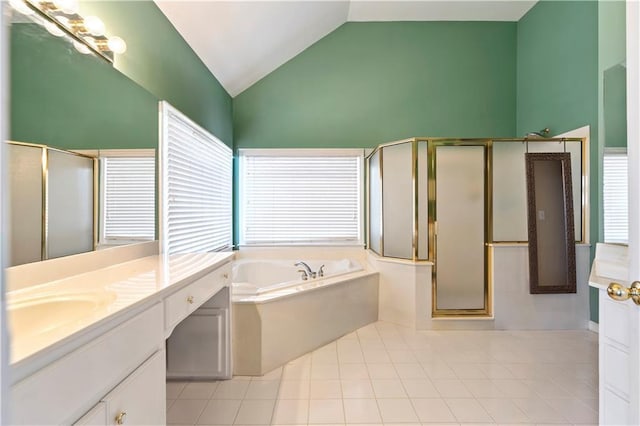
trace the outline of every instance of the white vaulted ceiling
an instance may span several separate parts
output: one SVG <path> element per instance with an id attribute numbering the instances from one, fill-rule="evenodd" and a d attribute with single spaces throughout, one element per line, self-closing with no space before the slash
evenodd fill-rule
<path id="1" fill-rule="evenodd" d="M 464 1 L 406 1 L 402 0 L 384 1 L 378 0 L 324 1 L 302 0 L 275 1 L 215 0 L 204 1 L 174 0 L 154 0 L 181 35 L 230 94 L 235 96 L 268 74 L 347 21 L 518 21 L 538 0 Z"/>

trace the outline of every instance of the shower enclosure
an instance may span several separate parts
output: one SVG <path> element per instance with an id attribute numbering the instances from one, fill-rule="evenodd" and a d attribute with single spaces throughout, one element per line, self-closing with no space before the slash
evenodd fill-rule
<path id="1" fill-rule="evenodd" d="M 11 255 L 6 266 L 14 266 L 37 261 L 50 259 L 94 250 L 97 239 L 97 167 L 97 160 L 92 157 L 43 145 L 9 141 L 6 143 L 8 178 L 7 190 L 10 209 L 10 230 L 9 245 Z"/>
<path id="2" fill-rule="evenodd" d="M 583 186 L 586 174 L 586 141 L 579 138 L 547 139 L 537 137 L 524 139 L 468 139 L 414 138 L 378 145 L 367 158 L 367 232 L 368 248 L 383 258 L 418 263 L 426 261 L 433 262 L 431 282 L 418 284 L 431 287 L 431 314 L 434 318 L 447 316 L 492 317 L 491 258 L 494 248 L 499 245 L 528 244 L 527 195 L 525 153 L 569 153 L 572 172 L 573 207 L 576 242 L 585 241 L 586 192 Z"/>

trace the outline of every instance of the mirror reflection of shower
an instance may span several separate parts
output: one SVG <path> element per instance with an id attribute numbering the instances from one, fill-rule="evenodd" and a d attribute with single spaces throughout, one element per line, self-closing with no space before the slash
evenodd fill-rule
<path id="1" fill-rule="evenodd" d="M 528 138 L 548 138 L 550 133 L 550 128 L 546 127 L 546 128 L 540 130 L 536 132 L 528 132 L 525 137 Z"/>

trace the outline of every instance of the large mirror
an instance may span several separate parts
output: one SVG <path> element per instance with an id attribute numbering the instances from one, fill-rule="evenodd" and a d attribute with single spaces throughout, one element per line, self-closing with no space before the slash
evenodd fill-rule
<path id="1" fill-rule="evenodd" d="M 31 21 L 28 16 L 12 11 L 12 22 L 10 30 L 10 140 L 23 143 L 22 148 L 30 145 L 49 147 L 49 168 L 53 160 L 62 165 L 61 169 L 49 170 L 50 179 L 60 174 L 72 176 L 70 182 L 77 182 L 73 171 L 67 167 L 85 157 L 107 157 L 113 152 L 117 158 L 126 157 L 129 151 L 134 157 L 141 155 L 139 150 L 144 149 L 144 156 L 152 156 L 158 145 L 158 99 L 114 68 L 110 63 L 92 54 L 82 54 L 68 38 L 55 36 L 41 25 Z M 35 167 L 33 176 L 20 176 L 11 192 L 35 198 L 26 200 L 24 205 L 8 208 L 13 212 L 11 222 L 12 241 L 30 241 L 33 247 L 38 247 L 36 235 L 45 233 L 41 230 L 30 235 L 22 234 L 26 230 L 35 231 L 21 225 L 26 216 L 42 217 L 42 227 L 48 230 L 50 241 L 47 247 L 40 247 L 37 255 L 32 254 L 11 260 L 10 266 L 40 259 L 53 258 L 101 247 L 106 243 L 104 231 L 106 218 L 115 216 L 106 213 L 107 202 L 114 197 L 113 189 L 106 195 L 108 181 L 119 185 L 139 181 L 135 174 L 126 181 L 122 177 L 129 171 L 140 173 L 148 168 L 148 158 L 145 164 L 139 162 L 113 161 L 108 175 L 105 160 L 96 161 L 95 193 L 83 186 L 83 194 L 77 193 L 78 185 L 64 185 L 60 188 L 50 181 L 48 189 L 48 206 L 65 218 L 65 211 L 76 211 L 70 199 L 82 205 L 94 228 L 91 244 L 84 242 L 72 250 L 52 245 L 54 240 L 68 243 L 79 240 L 76 230 L 58 226 L 55 221 L 47 220 L 48 214 L 32 210 L 37 205 L 42 206 L 43 192 L 46 188 L 40 184 L 45 167 Z M 152 232 L 141 235 L 134 230 L 129 238 L 111 239 L 109 244 L 155 239 L 155 160 L 151 159 L 153 180 L 145 179 L 146 198 L 153 203 L 151 216 L 146 222 L 147 228 L 151 222 Z M 64 151 L 80 152 L 84 157 L 63 156 Z M 40 155 L 34 149 L 27 157 L 35 152 L 34 162 L 40 161 Z M 122 206 L 130 201 L 122 197 L 116 201 Z M 87 199 L 95 196 L 96 202 Z M 65 159 L 59 162 L 57 156 Z M 126 229 L 125 223 L 120 229 Z"/>
<path id="2" fill-rule="evenodd" d="M 528 208 L 529 262 L 530 294 L 546 293 L 576 293 L 576 267 L 573 204 L 571 169 L 571 153 L 526 153 L 527 204 Z"/>
<path id="3" fill-rule="evenodd" d="M 623 148 L 627 146 L 626 94 L 626 66 L 621 63 L 613 66 L 605 70 L 603 74 L 603 104 L 605 147 L 612 148 Z"/>

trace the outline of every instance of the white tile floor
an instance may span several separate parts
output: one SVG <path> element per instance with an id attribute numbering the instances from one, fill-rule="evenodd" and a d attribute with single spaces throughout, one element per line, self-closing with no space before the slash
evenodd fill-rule
<path id="1" fill-rule="evenodd" d="M 167 382 L 167 420 L 169 424 L 198 425 L 284 425 L 405 424 L 598 424 L 597 335 L 587 331 L 415 331 L 378 321 L 298 359 L 262 377 L 236 377 L 231 381 L 209 382 Z"/>

